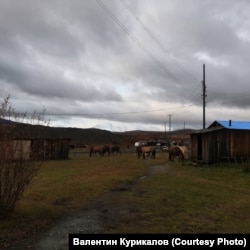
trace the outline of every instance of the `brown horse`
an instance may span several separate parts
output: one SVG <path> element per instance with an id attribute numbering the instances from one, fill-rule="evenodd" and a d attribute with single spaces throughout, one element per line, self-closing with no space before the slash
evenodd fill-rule
<path id="1" fill-rule="evenodd" d="M 108 157 L 110 154 L 110 147 L 107 145 L 94 145 L 96 146 L 92 146 L 90 147 L 90 151 L 89 155 L 90 157 L 95 155 L 95 157 L 98 152 L 100 156 L 104 156 L 107 152 Z"/>
<path id="2" fill-rule="evenodd" d="M 156 147 L 152 146 L 140 146 L 136 147 L 136 149 L 137 157 L 140 158 L 142 154 L 143 159 L 145 159 L 146 155 L 150 156 L 153 159 L 155 159 L 156 155 Z"/>
<path id="3" fill-rule="evenodd" d="M 169 161 L 174 161 L 177 156 L 178 158 L 179 161 L 183 161 L 184 159 L 185 158 L 183 153 L 181 149 L 177 146 L 172 146 L 168 148 L 169 156 Z"/>
<path id="4" fill-rule="evenodd" d="M 112 154 L 116 153 L 121 155 L 121 151 L 120 146 L 116 145 L 115 145 L 111 146 L 110 153 L 111 151 L 111 155 Z"/>

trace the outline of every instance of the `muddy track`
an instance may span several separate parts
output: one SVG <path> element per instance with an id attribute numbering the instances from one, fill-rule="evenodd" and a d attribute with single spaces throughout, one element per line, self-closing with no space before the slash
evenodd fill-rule
<path id="1" fill-rule="evenodd" d="M 89 204 L 84 210 L 71 215 L 61 220 L 52 228 L 48 231 L 27 242 L 24 244 L 16 247 L 8 248 L 8 250 L 25 250 L 29 249 L 36 250 L 64 250 L 68 249 L 68 233 L 77 233 L 81 234 L 92 233 L 94 234 L 99 233 L 105 233 L 107 229 L 119 227 L 119 222 L 126 220 L 131 220 L 138 209 L 134 204 L 125 203 L 120 200 L 121 192 L 127 191 L 137 193 L 134 195 L 140 195 L 137 187 L 139 182 L 140 182 L 156 173 L 167 173 L 172 171 L 171 167 L 165 164 L 160 166 L 151 166 L 147 158 L 144 162 L 148 168 L 148 174 L 139 178 L 128 184 L 123 184 L 108 192 Z"/>

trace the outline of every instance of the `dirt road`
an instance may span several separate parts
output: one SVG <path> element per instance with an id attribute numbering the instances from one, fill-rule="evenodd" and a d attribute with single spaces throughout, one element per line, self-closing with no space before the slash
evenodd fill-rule
<path id="1" fill-rule="evenodd" d="M 133 219 L 134 213 L 138 209 L 136 205 L 122 202 L 120 197 L 122 192 L 126 191 L 133 192 L 138 192 L 137 185 L 146 178 L 148 178 L 155 173 L 162 172 L 166 172 L 170 171 L 170 167 L 166 165 L 162 166 L 155 166 L 153 167 L 149 165 L 147 160 L 144 160 L 149 169 L 147 176 L 143 176 L 134 181 L 133 183 L 121 185 L 105 194 L 89 204 L 83 211 L 69 216 L 60 221 L 52 228 L 48 232 L 44 233 L 20 246 L 10 248 L 7 250 L 25 250 L 29 249 L 34 250 L 68 250 L 68 233 L 78 233 L 82 234 L 91 233 L 105 233 L 108 228 L 117 228 L 120 222 L 125 219 L 128 220 Z"/>

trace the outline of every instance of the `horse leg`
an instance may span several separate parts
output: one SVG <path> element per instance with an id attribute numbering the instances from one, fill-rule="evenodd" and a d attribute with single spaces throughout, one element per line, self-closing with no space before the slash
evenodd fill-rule
<path id="1" fill-rule="evenodd" d="M 178 157 L 180 162 L 182 161 L 182 157 L 179 153 Z"/>
<path id="2" fill-rule="evenodd" d="M 154 159 L 155 159 L 155 151 L 154 149 L 151 153 L 151 158 Z"/>
<path id="3" fill-rule="evenodd" d="M 141 155 L 140 151 L 138 149 L 137 154 L 138 159 L 140 159 L 140 155 Z"/>
<path id="4" fill-rule="evenodd" d="M 180 160 L 181 161 L 183 162 L 184 160 L 184 157 L 181 153 Z"/>
<path id="5" fill-rule="evenodd" d="M 169 152 L 169 161 L 172 161 L 172 154 L 173 153 Z"/>
<path id="6" fill-rule="evenodd" d="M 141 151 L 139 154 L 139 158 L 141 158 L 142 157 L 143 159 L 143 153 Z"/>
<path id="7" fill-rule="evenodd" d="M 175 161 L 176 155 L 175 153 L 172 153 L 171 159 L 172 157 L 171 161 Z"/>
<path id="8" fill-rule="evenodd" d="M 178 154 L 174 154 L 174 159 L 173 159 L 175 162 L 176 158 L 177 157 L 179 161 L 179 157 Z"/>

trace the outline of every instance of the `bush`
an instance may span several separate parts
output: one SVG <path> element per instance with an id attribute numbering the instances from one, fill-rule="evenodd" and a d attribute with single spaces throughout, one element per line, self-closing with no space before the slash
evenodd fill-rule
<path id="1" fill-rule="evenodd" d="M 37 173 L 39 168 L 39 164 L 37 160 L 31 158 L 31 136 L 29 127 L 20 126 L 21 123 L 29 121 L 33 125 L 36 119 L 39 123 L 44 122 L 44 112 L 42 116 L 35 112 L 29 117 L 27 113 L 16 113 L 9 103 L 10 96 L 7 96 L 1 105 L 0 110 L 0 184 L 0 217 L 2 218 L 8 216 L 15 209 L 15 205 L 22 195 L 25 189 Z M 40 133 L 37 129 L 38 134 L 34 135 L 38 138 Z"/>

